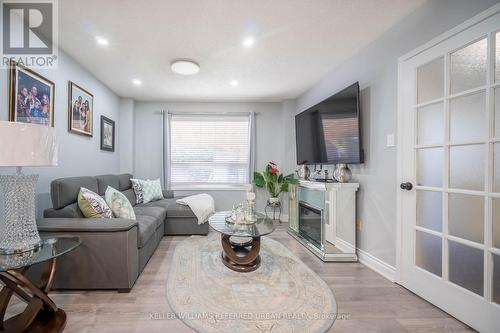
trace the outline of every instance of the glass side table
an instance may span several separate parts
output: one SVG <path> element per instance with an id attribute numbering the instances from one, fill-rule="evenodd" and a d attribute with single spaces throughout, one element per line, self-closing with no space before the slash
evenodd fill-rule
<path id="1" fill-rule="evenodd" d="M 63 332 L 66 321 L 66 314 L 47 295 L 51 288 L 56 270 L 56 258 L 77 248 L 81 243 L 80 237 L 67 236 L 42 237 L 42 246 L 36 250 L 10 255 L 0 255 L 0 280 L 4 285 L 0 292 L 0 332 Z M 5 320 L 5 314 L 10 300 L 14 293 L 27 305 L 23 312 Z M 26 275 L 29 268 L 36 264 L 41 264 L 43 269 L 40 280 L 36 282 L 30 281 Z"/>

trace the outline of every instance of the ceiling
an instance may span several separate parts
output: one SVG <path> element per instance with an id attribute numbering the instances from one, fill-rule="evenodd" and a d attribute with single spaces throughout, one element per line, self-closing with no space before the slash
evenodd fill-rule
<path id="1" fill-rule="evenodd" d="M 374 40 L 424 2 L 424 0 L 211 0 L 59 0 L 59 31 L 60 47 L 119 95 L 140 100 L 246 100 L 277 101 L 298 96 L 319 80 L 328 72 Z M 181 76 L 170 71 L 170 62 L 177 58 L 191 58 L 200 64 L 201 71 L 195 76 Z M 248 35 L 256 39 L 252 47 L 243 47 L 242 42 Z M 97 45 L 96 36 L 105 37 L 109 42 L 108 46 Z M 143 82 L 139 87 L 132 83 L 133 78 Z M 238 86 L 234 87 L 229 82 L 238 80 Z"/>

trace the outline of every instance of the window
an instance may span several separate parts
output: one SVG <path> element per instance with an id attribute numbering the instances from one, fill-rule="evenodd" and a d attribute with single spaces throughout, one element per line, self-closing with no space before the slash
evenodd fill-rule
<path id="1" fill-rule="evenodd" d="M 169 134 L 169 151 L 167 159 L 168 176 L 170 188 L 174 189 L 187 188 L 232 188 L 249 184 L 251 168 L 251 115 L 218 115 L 170 114 Z"/>

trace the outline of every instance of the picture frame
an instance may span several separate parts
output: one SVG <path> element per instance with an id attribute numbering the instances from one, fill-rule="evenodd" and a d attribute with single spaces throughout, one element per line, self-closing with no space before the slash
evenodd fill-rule
<path id="1" fill-rule="evenodd" d="M 14 61 L 10 61 L 9 96 L 9 121 L 44 125 L 54 127 L 54 112 L 55 90 L 55 84 L 41 75 L 24 66 Z"/>
<path id="2" fill-rule="evenodd" d="M 70 80 L 68 83 L 68 132 L 93 137 L 93 116 L 94 96 L 90 92 Z"/>
<path id="3" fill-rule="evenodd" d="M 101 137 L 100 141 L 101 145 L 101 150 L 112 152 L 116 151 L 115 150 L 115 121 L 112 120 L 106 117 L 101 115 Z"/>

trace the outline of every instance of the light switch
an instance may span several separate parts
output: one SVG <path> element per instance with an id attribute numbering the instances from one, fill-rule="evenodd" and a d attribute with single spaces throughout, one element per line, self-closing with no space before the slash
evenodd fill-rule
<path id="1" fill-rule="evenodd" d="M 394 133 L 392 133 L 387 135 L 386 144 L 387 147 L 395 147 L 395 137 Z"/>

